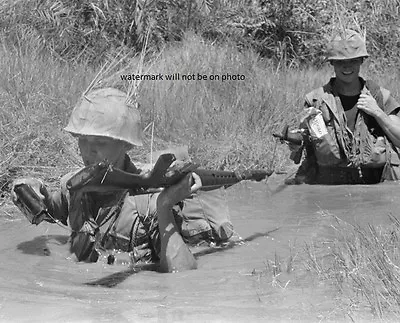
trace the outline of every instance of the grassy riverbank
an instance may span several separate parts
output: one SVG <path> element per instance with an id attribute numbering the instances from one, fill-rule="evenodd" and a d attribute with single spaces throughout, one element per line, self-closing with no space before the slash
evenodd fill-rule
<path id="1" fill-rule="evenodd" d="M 154 121 L 155 149 L 159 149 L 171 144 L 187 144 L 193 157 L 205 166 L 229 168 L 242 167 L 264 167 L 281 169 L 287 162 L 287 148 L 273 140 L 271 133 L 280 130 L 285 122 L 296 124 L 296 114 L 301 108 L 304 94 L 328 79 L 332 73 L 328 65 L 324 70 L 306 69 L 279 69 L 251 52 L 241 52 L 229 45 L 211 45 L 194 36 L 188 36 L 184 42 L 166 48 L 149 69 L 143 69 L 149 74 L 166 74 L 179 73 L 182 78 L 178 81 L 159 80 L 142 82 L 139 92 L 143 128 Z M 76 167 L 80 162 L 74 139 L 62 130 L 76 101 L 97 72 L 86 65 L 75 65 L 64 63 L 53 57 L 42 54 L 33 45 L 25 44 L 24 48 L 1 47 L 0 72 L 1 127 L 0 158 L 1 184 L 3 190 L 15 172 L 34 167 L 52 168 L 51 175 L 56 177 L 70 167 Z M 398 89 L 393 86 L 399 83 L 399 72 L 391 71 L 383 76 L 372 76 L 399 97 Z M 151 132 L 151 126 L 145 133 L 145 147 L 131 153 L 143 156 L 149 152 Z M 116 74 L 110 84 L 124 89 L 129 85 Z M 124 67 L 124 73 L 136 73 L 137 61 L 130 61 Z M 242 80 L 222 80 L 223 76 L 228 77 L 239 74 Z M 183 80 L 182 75 L 195 75 L 195 80 Z M 206 75 L 208 80 L 197 80 L 197 74 Z M 221 80 L 209 80 L 211 75 L 219 75 Z"/>
<path id="2" fill-rule="evenodd" d="M 193 156 L 206 166 L 219 167 L 255 166 L 260 167 L 280 167 L 284 162 L 285 149 L 272 140 L 271 131 L 280 129 L 285 118 L 289 121 L 294 120 L 294 109 L 300 105 L 302 93 L 316 84 L 317 79 L 307 86 L 303 80 L 311 80 L 316 71 L 291 71 L 285 72 L 275 69 L 266 62 L 261 62 L 253 53 L 240 53 L 228 45 L 220 47 L 206 44 L 194 36 L 181 44 L 166 49 L 146 73 L 160 73 L 201 74 L 205 75 L 231 73 L 244 75 L 245 81 L 143 81 L 139 92 L 143 127 L 154 121 L 155 149 L 171 144 L 187 144 Z M 26 43 L 24 48 L 1 47 L 0 72 L 1 131 L 0 154 L 1 190 L 6 189 L 9 181 L 14 176 L 32 172 L 33 168 L 45 176 L 59 176 L 70 167 L 76 167 L 80 162 L 76 149 L 75 139 L 63 131 L 74 104 L 97 72 L 86 65 L 67 64 L 42 53 L 32 45 Z M 151 129 L 145 133 L 145 147 L 139 150 L 140 156 L 150 151 Z M 110 85 L 125 88 L 128 84 L 116 74 Z M 126 64 L 124 71 L 133 73 L 138 69 L 135 61 Z M 323 74 L 317 78 L 322 81 Z"/>
<path id="3" fill-rule="evenodd" d="M 351 225 L 336 218 L 336 223 L 334 227 L 337 233 L 337 237 L 330 246 L 327 253 L 327 247 L 311 244 L 306 246 L 306 252 L 307 256 L 305 262 L 307 269 L 318 276 L 318 278 L 335 286 L 341 295 L 341 302 L 353 311 L 366 307 L 370 309 L 372 315 L 381 320 L 398 320 L 400 316 L 400 253 L 399 249 L 400 235 L 400 223 L 397 217 L 389 216 L 393 223 L 388 227 L 382 227 Z"/>

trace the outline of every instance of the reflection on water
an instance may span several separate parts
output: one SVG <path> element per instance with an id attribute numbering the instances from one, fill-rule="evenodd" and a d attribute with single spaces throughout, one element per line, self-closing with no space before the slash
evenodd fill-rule
<path id="1" fill-rule="evenodd" d="M 228 189 L 232 216 L 237 233 L 234 241 L 219 247 L 200 247 L 193 250 L 199 265 L 199 270 L 170 274 L 160 274 L 151 266 L 131 269 L 122 258 L 115 265 L 75 263 L 69 256 L 67 244 L 68 232 L 57 226 L 45 223 L 38 226 L 31 226 L 17 211 L 14 218 L 0 216 L 0 322 L 106 322 L 110 321 L 127 322 L 186 322 L 190 321 L 255 322 L 299 320 L 308 321 L 325 321 L 346 320 L 345 315 L 336 309 L 335 292 L 328 286 L 323 286 L 309 277 L 300 264 L 293 266 L 294 270 L 284 270 L 278 278 L 273 277 L 270 264 L 276 257 L 287 259 L 303 249 L 304 243 L 313 240 L 328 241 L 334 238 L 332 214 L 349 223 L 385 225 L 389 222 L 388 214 L 396 215 L 400 205 L 400 201 L 397 197 L 398 184 L 387 184 L 372 186 L 284 186 L 281 179 L 272 179 L 267 183 L 242 183 Z"/>

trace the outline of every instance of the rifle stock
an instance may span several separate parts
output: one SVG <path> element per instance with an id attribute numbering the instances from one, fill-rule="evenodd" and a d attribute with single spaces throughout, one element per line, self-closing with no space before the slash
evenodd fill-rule
<path id="1" fill-rule="evenodd" d="M 175 165 L 170 167 L 175 158 L 174 154 L 162 154 L 158 159 L 151 172 L 144 174 L 135 174 L 126 172 L 119 169 L 115 169 L 105 161 L 84 168 L 67 181 L 67 188 L 71 191 L 82 189 L 95 191 L 99 188 L 103 187 L 103 191 L 110 189 L 126 189 L 131 190 L 133 194 L 144 194 L 153 192 L 157 189 L 172 186 L 178 182 L 189 173 L 194 172 L 199 175 L 202 181 L 202 189 L 211 189 L 223 186 L 229 186 L 237 183 L 243 180 L 251 180 L 260 181 L 271 175 L 273 171 L 257 170 L 247 170 L 242 172 L 236 171 L 236 172 L 212 170 L 200 169 L 197 164 L 187 162 L 181 165 Z"/>

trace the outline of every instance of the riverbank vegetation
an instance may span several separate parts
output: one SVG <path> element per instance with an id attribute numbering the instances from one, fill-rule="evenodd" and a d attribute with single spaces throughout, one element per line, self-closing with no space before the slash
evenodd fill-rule
<path id="1" fill-rule="evenodd" d="M 336 225 L 334 227 L 337 237 L 330 246 L 328 254 L 326 246 L 320 246 L 316 244 L 310 244 L 306 246 L 306 269 L 315 274 L 322 280 L 335 286 L 340 293 L 341 302 L 348 304 L 355 312 L 360 309 L 368 307 L 375 318 L 386 320 L 398 320 L 400 316 L 400 253 L 399 249 L 400 237 L 400 221 L 395 217 L 390 215 L 391 225 L 385 228 L 381 227 L 352 225 L 335 218 Z"/>
<path id="2" fill-rule="evenodd" d="M 257 167 L 281 169 L 287 164 L 287 148 L 273 140 L 271 133 L 280 131 L 284 123 L 294 124 L 302 106 L 304 93 L 327 81 L 332 74 L 329 65 L 318 69 L 312 67 L 299 69 L 279 68 L 268 60 L 262 59 L 252 51 L 242 52 L 230 44 L 212 45 L 196 35 L 188 34 L 184 40 L 165 49 L 151 66 L 145 69 L 148 74 L 183 74 L 221 75 L 221 80 L 161 81 L 142 81 L 139 96 L 143 128 L 154 122 L 155 149 L 161 149 L 168 145 L 189 145 L 190 152 L 203 166 L 220 168 Z M 74 105 L 98 70 L 83 63 L 66 64 L 49 55 L 43 54 L 32 44 L 25 44 L 24 48 L 2 46 L 0 50 L 1 114 L 1 138 L 0 167 L 2 175 L 1 183 L 4 189 L 15 172 L 32 171 L 32 167 L 52 170 L 48 173 L 57 177 L 69 167 L 81 165 L 76 149 L 75 139 L 63 131 Z M 366 69 L 364 75 L 378 81 L 398 96 L 399 75 L 395 70 L 373 75 Z M 146 155 L 150 149 L 151 127 L 147 127 L 144 148 L 132 152 Z M 137 69 L 137 59 L 131 59 L 124 66 L 124 73 L 134 73 Z M 114 85 L 123 88 L 129 86 L 118 73 L 114 75 Z M 246 79 L 221 81 L 224 74 L 241 75 Z"/>
<path id="3" fill-rule="evenodd" d="M 376 1 L 313 1 L 305 3 L 297 0 L 273 1 L 231 1 L 227 0 L 197 1 L 67 1 L 20 0 L 4 1 L 0 7 L 1 70 L 0 83 L 1 116 L 0 189 L 6 190 L 11 177 L 27 169 L 55 169 L 46 174 L 57 177 L 69 167 L 80 165 L 75 140 L 62 130 L 75 103 L 100 68 L 119 53 L 125 57 L 121 64 L 124 73 L 135 73 L 138 66 L 136 56 L 146 43 L 148 50 L 144 71 L 150 74 L 200 75 L 207 76 L 208 80 L 167 81 L 143 81 L 138 91 L 143 127 L 147 129 L 145 133 L 145 147 L 131 154 L 145 155 L 149 152 L 151 135 L 156 149 L 171 145 L 187 144 L 193 157 L 204 166 L 226 169 L 240 167 L 260 167 L 282 169 L 287 163 L 287 148 L 273 140 L 271 134 L 281 129 L 284 123 L 295 124 L 297 113 L 302 108 L 304 94 L 327 81 L 332 74 L 328 66 L 321 64 L 322 50 L 327 37 L 334 32 L 333 23 L 339 19 L 357 23 L 367 29 L 368 49 L 374 57 L 366 62 L 365 74 L 398 95 L 399 72 L 394 68 L 399 38 L 395 30 L 400 27 L 395 14 L 399 9 L 398 0 Z M 116 73 L 109 84 L 125 89 L 130 85 Z M 220 76 L 220 80 L 209 80 L 212 75 Z M 241 80 L 231 78 L 239 75 Z"/>
<path id="4" fill-rule="evenodd" d="M 272 59 L 277 64 L 295 67 L 321 63 L 323 58 L 320 54 L 327 40 L 334 35 L 340 25 L 347 22 L 359 24 L 367 33 L 369 45 L 368 49 L 379 65 L 399 66 L 396 62 L 400 38 L 398 17 L 399 13 L 399 0 L 337 0 L 333 1 L 319 0 L 178 0 L 88 0 L 80 1 L 58 0 L 4 0 L 0 6 L 0 31 L 9 44 L 21 44 L 34 42 L 39 49 L 49 52 L 56 57 L 70 62 L 83 61 L 94 65 L 102 62 L 109 56 L 122 49 L 139 53 L 146 40 L 148 30 L 151 30 L 149 41 L 150 47 L 156 51 L 169 43 L 182 40 L 188 31 L 194 32 L 205 40 L 215 43 L 230 42 L 242 50 L 252 49 L 261 56 Z"/>

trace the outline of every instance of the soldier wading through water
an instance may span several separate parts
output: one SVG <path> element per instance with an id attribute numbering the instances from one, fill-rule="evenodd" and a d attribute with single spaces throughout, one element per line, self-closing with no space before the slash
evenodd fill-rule
<path id="1" fill-rule="evenodd" d="M 13 182 L 14 186 L 23 183 L 30 185 L 44 202 L 51 216 L 44 219 L 49 222 L 54 222 L 53 218 L 70 227 L 72 232 L 70 236 L 70 251 L 75 254 L 78 261 L 94 262 L 101 258 L 106 258 L 110 251 L 117 250 L 132 252 L 134 262 L 154 262 L 159 264 L 159 271 L 169 272 L 196 268 L 196 262 L 187 245 L 202 242 L 225 242 L 232 236 L 233 230 L 223 188 L 210 191 L 198 191 L 202 186 L 200 177 L 195 173 L 191 173 L 177 184 L 165 189 L 160 193 L 132 196 L 127 190 L 114 192 L 88 191 L 81 190 L 70 192 L 66 189 L 66 182 L 76 172 L 65 175 L 61 180 L 61 190 L 51 193 L 40 180 L 32 178 L 19 179 Z M 78 139 L 79 148 L 84 164 L 89 165 L 106 160 L 116 168 L 136 174 L 142 173 L 131 161 L 126 152 L 134 147 L 142 145 L 139 110 L 127 103 L 125 92 L 112 88 L 101 88 L 82 96 L 71 114 L 69 122 L 65 129 Z M 17 197 L 14 192 L 13 199 L 17 203 Z"/>
<path id="2" fill-rule="evenodd" d="M 306 95 L 305 106 L 301 120 L 300 129 L 305 129 L 306 134 L 301 145 L 290 144 L 293 159 L 299 160 L 304 147 L 306 155 L 294 178 L 287 180 L 287 183 L 332 184 L 369 184 L 378 183 L 385 180 L 398 180 L 400 176 L 399 166 L 400 162 L 398 150 L 400 146 L 400 106 L 387 89 L 381 87 L 372 80 L 365 80 L 359 76 L 360 68 L 365 59 L 369 56 L 366 49 L 365 37 L 354 31 L 348 29 L 339 33 L 327 46 L 327 59 L 333 67 L 335 75 L 327 84 L 314 90 Z"/>

